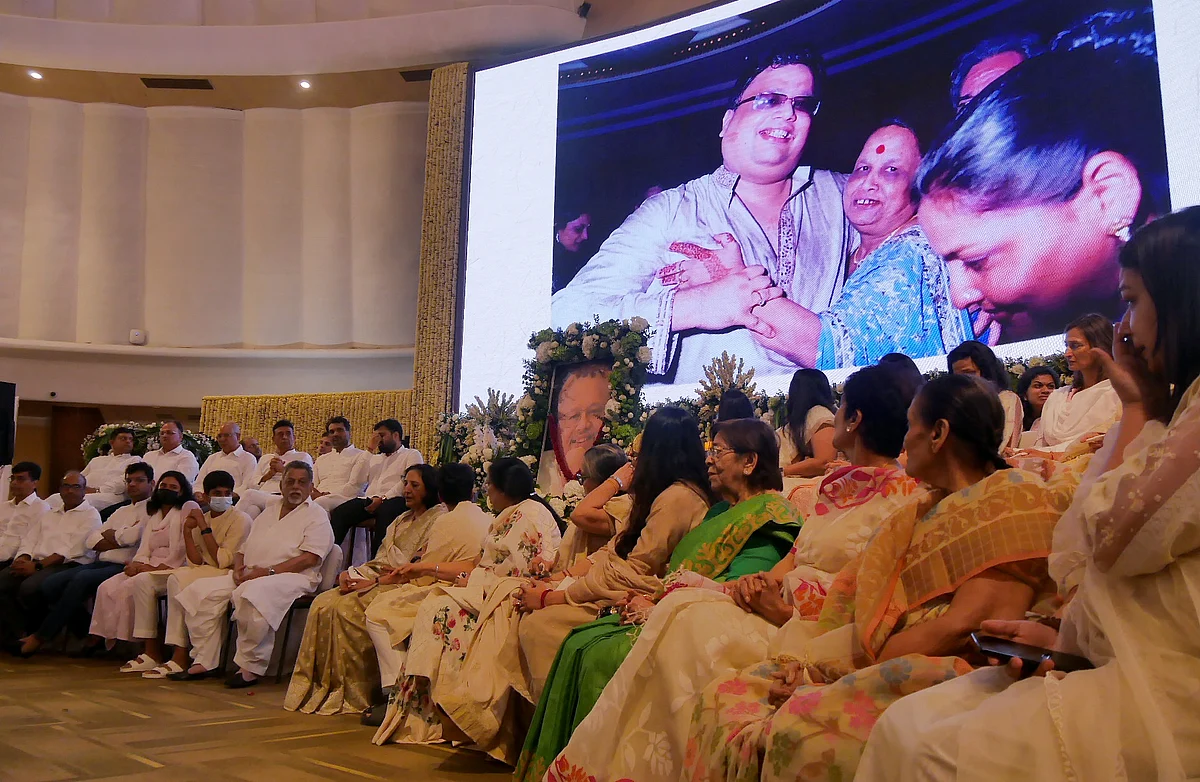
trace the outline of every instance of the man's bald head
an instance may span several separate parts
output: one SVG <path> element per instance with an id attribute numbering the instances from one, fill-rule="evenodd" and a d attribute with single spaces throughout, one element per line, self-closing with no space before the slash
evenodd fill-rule
<path id="1" fill-rule="evenodd" d="M 87 485 L 87 481 L 81 472 L 72 470 L 65 474 L 60 485 L 60 496 L 63 501 L 63 505 L 66 510 L 71 510 L 77 507 L 84 501 Z"/>

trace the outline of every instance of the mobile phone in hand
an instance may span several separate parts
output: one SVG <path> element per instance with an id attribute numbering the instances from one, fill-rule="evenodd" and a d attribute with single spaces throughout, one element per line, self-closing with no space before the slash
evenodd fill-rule
<path id="1" fill-rule="evenodd" d="M 1092 669 L 1096 667 L 1085 657 L 1020 643 L 998 637 L 983 635 L 979 633 L 972 633 L 970 637 L 973 643 L 985 656 L 998 659 L 1004 662 L 1014 658 L 1023 660 L 1022 676 L 1031 675 L 1043 661 L 1049 660 L 1053 663 L 1054 669 L 1066 673 Z"/>

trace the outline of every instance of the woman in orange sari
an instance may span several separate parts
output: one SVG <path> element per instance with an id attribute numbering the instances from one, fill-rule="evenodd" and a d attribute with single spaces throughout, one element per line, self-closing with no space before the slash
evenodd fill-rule
<path id="1" fill-rule="evenodd" d="M 998 455 L 1005 414 L 995 391 L 974 378 L 951 375 L 929 381 L 909 409 L 907 472 L 938 490 L 906 505 L 886 519 L 859 557 L 838 573 L 818 621 L 793 619 L 775 636 L 768 661 L 709 684 L 694 709 L 685 762 L 688 780 L 852 779 L 869 731 L 884 709 L 898 698 L 968 672 L 972 668 L 965 658 L 970 633 L 986 618 L 1020 619 L 1039 598 L 1054 591 L 1045 564 L 1055 524 L 1061 512 L 1061 499 L 1033 474 L 1007 469 Z"/>

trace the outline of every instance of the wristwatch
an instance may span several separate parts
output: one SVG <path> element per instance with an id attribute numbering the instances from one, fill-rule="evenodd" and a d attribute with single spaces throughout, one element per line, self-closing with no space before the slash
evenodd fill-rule
<path id="1" fill-rule="evenodd" d="M 270 576 L 276 575 L 276 570 L 274 567 L 270 567 L 269 569 L 268 567 L 268 575 L 272 575 Z"/>

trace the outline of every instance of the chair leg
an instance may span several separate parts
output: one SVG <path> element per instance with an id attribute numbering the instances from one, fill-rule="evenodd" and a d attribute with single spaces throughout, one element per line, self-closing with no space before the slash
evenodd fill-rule
<path id="1" fill-rule="evenodd" d="M 284 628 L 281 646 L 277 635 L 276 644 L 279 648 L 279 657 L 278 657 L 275 683 L 279 684 L 282 680 L 286 651 L 293 617 L 296 609 L 294 604 L 289 608 L 284 621 Z"/>

